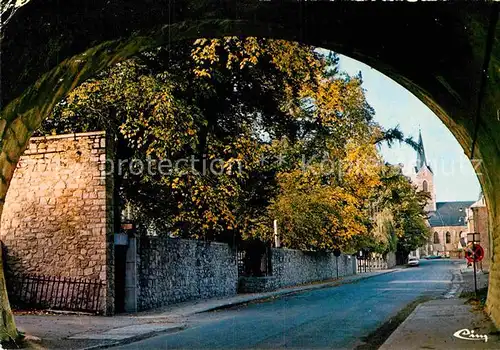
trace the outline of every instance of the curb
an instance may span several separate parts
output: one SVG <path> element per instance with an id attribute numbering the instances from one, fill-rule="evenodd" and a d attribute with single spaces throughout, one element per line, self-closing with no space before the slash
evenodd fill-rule
<path id="1" fill-rule="evenodd" d="M 227 309 L 238 306 L 246 304 L 250 304 L 255 302 L 264 301 L 268 300 L 269 301 L 277 299 L 287 296 L 307 292 L 313 290 L 317 290 L 327 288 L 337 287 L 341 285 L 357 283 L 358 281 L 365 280 L 371 278 L 380 276 L 402 270 L 401 268 L 394 268 L 394 269 L 387 271 L 382 272 L 378 274 L 366 276 L 350 281 L 344 282 L 340 278 L 338 281 L 328 282 L 324 284 L 320 285 L 311 285 L 310 288 L 306 288 L 299 290 L 294 290 L 279 292 L 272 292 L 268 295 L 257 297 L 251 299 L 239 301 L 222 305 L 216 306 L 200 311 L 195 312 L 192 314 L 197 314 Z"/>
<path id="2" fill-rule="evenodd" d="M 115 342 L 113 343 L 105 344 L 92 346 L 80 349 L 81 350 L 86 350 L 103 349 L 117 346 L 121 345 L 125 345 L 123 343 L 119 342 Z"/>
<path id="3" fill-rule="evenodd" d="M 396 332 L 410 321 L 412 317 L 416 314 L 417 310 L 424 304 L 431 301 L 435 300 L 439 300 L 439 298 L 432 298 L 431 296 L 429 300 L 424 300 L 426 299 L 425 295 L 424 297 L 418 297 L 414 301 L 409 303 L 401 310 L 397 313 L 401 313 L 404 309 L 408 307 L 415 302 L 415 306 L 414 306 L 412 311 L 408 314 L 406 316 L 390 333 L 383 342 L 383 343 L 378 346 L 377 345 L 377 349 L 384 349 L 388 347 L 389 340 L 393 337 Z M 419 298 L 423 298 L 423 300 L 419 300 Z"/>
<path id="4" fill-rule="evenodd" d="M 163 331 L 153 331 L 138 335 L 128 338 L 116 341 L 112 343 L 104 344 L 100 344 L 92 346 L 79 349 L 80 350 L 85 350 L 104 349 L 113 347 L 121 345 L 125 345 L 147 339 L 158 335 L 165 334 L 173 333 L 184 330 L 188 326 L 180 326 L 178 327 L 174 327 L 166 329 Z"/>
<path id="5" fill-rule="evenodd" d="M 451 283 L 452 281 L 452 285 L 451 288 L 442 296 L 446 299 L 459 298 L 463 290 L 462 284 L 464 283 L 462 275 L 463 274 L 459 271 L 458 273 L 453 273 Z"/>

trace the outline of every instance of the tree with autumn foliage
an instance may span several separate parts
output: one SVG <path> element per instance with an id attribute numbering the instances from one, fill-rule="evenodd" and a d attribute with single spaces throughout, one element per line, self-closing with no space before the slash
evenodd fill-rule
<path id="1" fill-rule="evenodd" d="M 352 140 L 346 144 L 342 157 L 324 157 L 308 164 L 304 163 L 294 171 L 278 173 L 278 182 L 280 191 L 269 207 L 269 214 L 278 220 L 280 229 L 280 238 L 286 246 L 309 250 L 314 249 L 348 249 L 355 237 L 368 234 L 371 227 L 367 204 L 380 182 L 379 171 L 380 158 L 373 144 L 357 144 Z"/>
<path id="2" fill-rule="evenodd" d="M 191 43 L 183 43 L 169 49 L 158 49 L 116 66 L 77 88 L 56 109 L 54 117 L 44 124 L 44 132 L 82 131 L 104 129 L 116 135 L 119 140 L 118 158 L 161 159 L 175 160 L 196 158 L 196 170 L 202 171 L 203 161 L 213 159 L 223 160 L 226 166 L 237 162 L 246 172 L 196 175 L 187 167 L 171 174 L 160 176 L 126 174 L 120 179 L 121 199 L 137 206 L 143 219 L 155 220 L 158 230 L 184 236 L 209 239 L 224 239 L 224 235 L 234 236 L 232 231 L 251 221 L 244 218 L 240 213 L 252 211 L 251 205 L 266 206 L 260 202 L 268 196 L 264 193 L 256 194 L 252 184 L 247 187 L 246 180 L 255 183 L 256 177 L 249 177 L 258 172 L 260 176 L 266 176 L 262 171 L 253 170 L 259 165 L 260 132 L 279 137 L 294 132 L 293 120 L 285 111 L 284 100 L 290 105 L 298 104 L 293 102 L 295 86 L 301 86 L 308 82 L 313 83 L 313 70 L 319 57 L 312 48 L 293 43 L 252 38 L 242 39 L 230 38 L 209 40 L 201 39 Z"/>
<path id="3" fill-rule="evenodd" d="M 283 242 L 290 248 L 316 249 L 349 248 L 357 237 L 369 236 L 373 226 L 367 205 L 380 183 L 380 159 L 375 144 L 395 138 L 373 123 L 373 110 L 366 101 L 361 76 L 352 77 L 338 72 L 336 55 L 320 55 L 314 47 L 278 40 L 228 37 L 220 39 L 201 39 L 147 52 L 113 67 L 78 87 L 56 107 L 53 117 L 45 121 L 41 133 L 81 132 L 104 129 L 118 139 L 117 159 L 139 159 L 150 162 L 192 160 L 168 173 L 136 173 L 127 168 L 116 179 L 117 197 L 122 205 L 133 204 L 136 220 L 161 232 L 183 237 L 231 242 L 235 240 L 256 238 L 270 241 L 272 221 L 278 219 Z M 204 163 L 219 159 L 217 174 L 204 171 Z"/>

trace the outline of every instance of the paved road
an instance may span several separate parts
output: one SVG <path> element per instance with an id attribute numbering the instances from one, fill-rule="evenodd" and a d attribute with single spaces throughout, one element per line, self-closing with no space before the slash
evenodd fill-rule
<path id="1" fill-rule="evenodd" d="M 379 327 L 385 321 L 418 297 L 423 295 L 442 296 L 451 290 L 453 274 L 458 274 L 459 261 L 441 260 L 427 261 L 423 260 L 420 267 L 410 268 L 336 287 L 317 290 L 281 298 L 275 301 L 251 305 L 235 309 L 201 314 L 189 320 L 190 327 L 183 331 L 173 334 L 162 335 L 124 346 L 119 349 L 245 349 L 306 348 L 351 349 L 359 343 L 360 339 Z"/>

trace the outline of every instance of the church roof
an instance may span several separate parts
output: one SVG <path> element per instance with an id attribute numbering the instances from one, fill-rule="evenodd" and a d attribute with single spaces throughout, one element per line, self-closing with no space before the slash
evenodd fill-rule
<path id="1" fill-rule="evenodd" d="M 479 199 L 472 205 L 471 204 L 471 208 L 484 207 L 486 207 L 486 205 L 484 197 L 481 191 L 481 195 Z"/>
<path id="2" fill-rule="evenodd" d="M 475 203 L 475 201 L 458 201 L 454 202 L 436 202 L 436 211 L 430 212 L 429 215 L 428 221 L 431 227 L 450 226 L 466 226 L 466 209 Z"/>

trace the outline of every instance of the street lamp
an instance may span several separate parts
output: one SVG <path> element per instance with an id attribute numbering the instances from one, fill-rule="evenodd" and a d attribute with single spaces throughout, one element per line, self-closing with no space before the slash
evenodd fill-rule
<path id="1" fill-rule="evenodd" d="M 471 242 L 474 244 L 475 243 L 479 243 L 480 241 L 480 233 L 472 232 L 474 233 L 467 233 L 467 241 L 468 243 Z"/>

